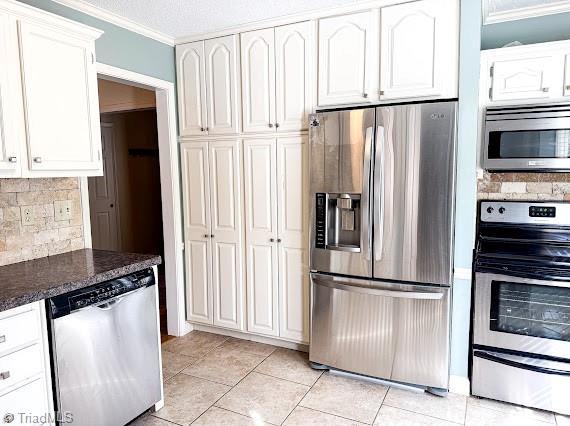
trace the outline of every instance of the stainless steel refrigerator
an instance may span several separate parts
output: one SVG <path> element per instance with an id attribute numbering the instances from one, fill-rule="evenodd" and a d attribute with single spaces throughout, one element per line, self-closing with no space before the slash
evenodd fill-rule
<path id="1" fill-rule="evenodd" d="M 312 200 L 310 235 L 311 301 L 311 327 L 310 360 L 315 364 L 399 382 L 414 384 L 437 390 L 448 388 L 450 313 L 452 275 L 457 101 L 447 101 L 321 112 L 310 116 L 310 188 Z"/>

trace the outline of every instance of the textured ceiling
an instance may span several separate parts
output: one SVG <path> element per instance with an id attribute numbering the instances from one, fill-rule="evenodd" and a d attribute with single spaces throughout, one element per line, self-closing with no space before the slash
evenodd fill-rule
<path id="1" fill-rule="evenodd" d="M 218 30 L 237 25 L 313 10 L 357 3 L 362 0 L 84 0 L 85 2 L 109 11 L 172 37 L 181 37 L 194 34 Z"/>

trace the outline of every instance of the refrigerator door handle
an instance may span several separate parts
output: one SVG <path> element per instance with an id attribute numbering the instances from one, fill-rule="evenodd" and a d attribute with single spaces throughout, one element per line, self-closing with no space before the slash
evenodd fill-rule
<path id="1" fill-rule="evenodd" d="M 410 291 L 392 290 L 378 287 L 351 285 L 344 284 L 330 280 L 321 280 L 315 277 L 313 281 L 316 285 L 321 285 L 330 288 L 352 292 L 361 293 L 379 296 L 394 298 L 429 300 L 440 300 L 444 297 L 444 292 L 436 291 Z"/>
<path id="2" fill-rule="evenodd" d="M 384 210 L 384 161 L 385 139 L 385 130 L 383 126 L 377 126 L 377 141 L 375 153 L 374 191 L 374 245 L 375 261 L 380 261 L 383 256 Z"/>
<path id="3" fill-rule="evenodd" d="M 370 185 L 371 181 L 370 177 L 371 171 L 371 151 L 373 134 L 374 128 L 369 126 L 366 130 L 365 137 L 363 172 L 362 194 L 361 201 L 361 233 L 360 242 L 363 254 L 366 260 L 371 260 L 370 247 L 370 237 L 371 233 L 370 220 Z"/>

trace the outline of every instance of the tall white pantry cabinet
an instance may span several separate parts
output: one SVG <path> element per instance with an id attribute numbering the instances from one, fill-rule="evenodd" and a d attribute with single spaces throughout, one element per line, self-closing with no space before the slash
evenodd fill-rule
<path id="1" fill-rule="evenodd" d="M 310 288 L 308 263 L 309 183 L 308 115 L 316 109 L 371 103 L 377 104 L 453 98 L 457 96 L 458 40 L 458 0 L 417 0 L 387 5 L 380 1 L 362 9 L 357 5 L 338 15 L 325 11 L 323 16 L 266 28 L 257 24 L 244 27 L 244 31 L 220 32 L 213 38 L 191 39 L 176 46 L 184 207 L 187 311 L 188 322 L 230 330 L 305 344 L 309 341 Z"/>

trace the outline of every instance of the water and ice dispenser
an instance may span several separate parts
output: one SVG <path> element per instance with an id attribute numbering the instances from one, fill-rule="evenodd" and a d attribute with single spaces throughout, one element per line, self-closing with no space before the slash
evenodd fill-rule
<path id="1" fill-rule="evenodd" d="M 361 194 L 333 193 L 316 193 L 316 214 L 315 247 L 323 249 L 356 252 L 360 252 L 361 218 Z"/>

